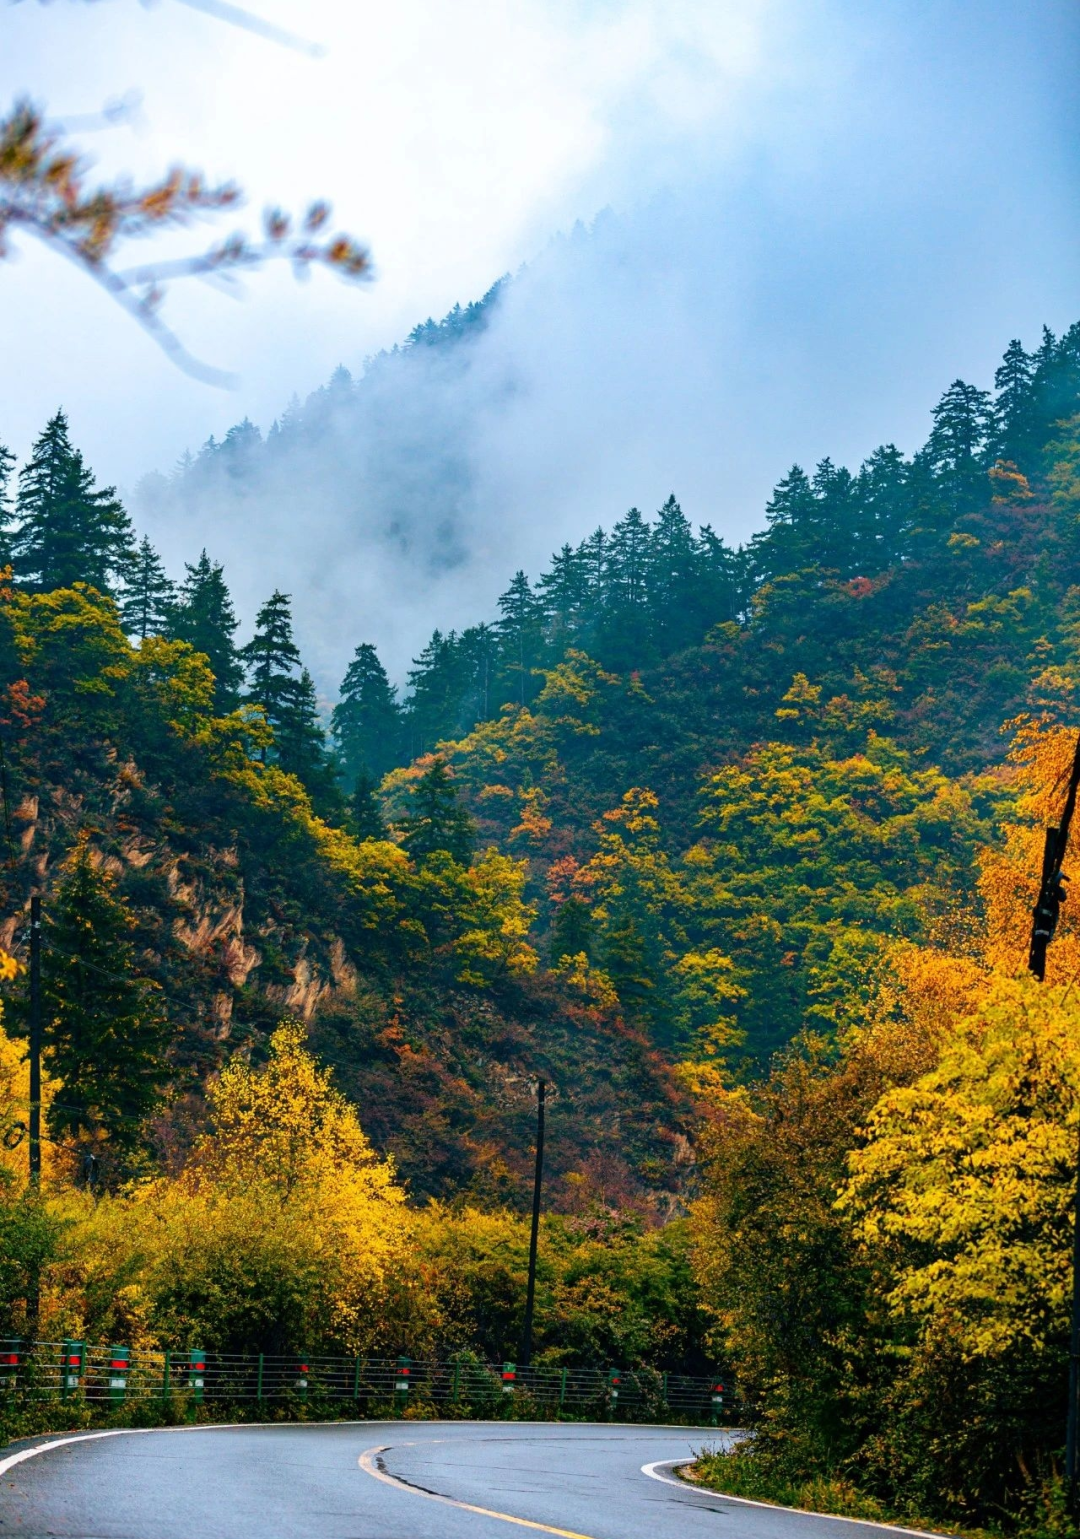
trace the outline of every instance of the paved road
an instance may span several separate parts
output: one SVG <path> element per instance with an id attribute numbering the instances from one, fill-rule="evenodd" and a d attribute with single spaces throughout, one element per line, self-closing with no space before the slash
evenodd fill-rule
<path id="1" fill-rule="evenodd" d="M 881 1529 L 735 1503 L 717 1496 L 667 1485 L 642 1473 L 642 1465 L 685 1458 L 715 1434 L 660 1427 L 508 1423 L 393 1423 L 182 1429 L 74 1441 L 13 1465 L 0 1475 L 0 1539 L 373 1539 L 513 1539 L 514 1534 L 553 1532 L 579 1539 L 858 1539 L 881 1539 Z"/>

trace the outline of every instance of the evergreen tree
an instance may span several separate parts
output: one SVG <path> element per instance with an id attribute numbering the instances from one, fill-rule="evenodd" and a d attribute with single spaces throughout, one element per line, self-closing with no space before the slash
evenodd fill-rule
<path id="1" fill-rule="evenodd" d="M 769 529 L 754 537 L 751 543 L 759 576 L 764 580 L 817 565 L 822 557 L 819 508 L 810 480 L 797 463 L 778 484 L 766 506 Z"/>
<path id="2" fill-rule="evenodd" d="M 541 575 L 537 584 L 547 640 L 555 656 L 559 658 L 567 647 L 577 644 L 586 629 L 590 606 L 590 584 L 583 549 L 565 544 L 552 558 L 551 569 Z"/>
<path id="3" fill-rule="evenodd" d="M 616 668 L 633 668 L 643 666 L 649 659 L 649 591 L 648 586 L 651 552 L 651 539 L 649 526 L 637 508 L 631 508 L 615 526 L 607 544 L 606 585 L 602 623 L 602 655 L 605 662 Z"/>
<path id="4" fill-rule="evenodd" d="M 287 732 L 298 703 L 297 690 L 300 655 L 293 638 L 289 596 L 276 590 L 258 612 L 254 637 L 241 650 L 239 655 L 247 670 L 249 683 L 247 700 L 261 707 L 278 743 Z"/>
<path id="5" fill-rule="evenodd" d="M 172 627 L 176 604 L 176 590 L 148 538 L 144 536 L 139 545 L 129 572 L 121 601 L 121 618 L 126 630 L 141 641 L 148 636 L 166 634 Z"/>
<path id="6" fill-rule="evenodd" d="M 957 379 L 948 389 L 932 413 L 934 425 L 926 447 L 929 460 L 941 486 L 948 511 L 955 517 L 971 510 L 987 500 L 988 443 L 992 424 L 992 417 L 989 393 Z"/>
<path id="7" fill-rule="evenodd" d="M 134 918 L 115 890 L 114 876 L 94 866 L 88 839 L 82 837 L 67 862 L 50 917 L 42 957 L 42 1008 L 47 1067 L 62 1086 L 48 1113 L 49 1130 L 57 1139 L 94 1139 L 102 1133 L 121 1151 L 134 1150 L 141 1137 L 141 1124 L 152 1109 L 164 1077 L 165 1024 L 155 989 L 138 976 L 131 936 Z"/>
<path id="8" fill-rule="evenodd" d="M 331 715 L 331 731 L 347 785 L 362 775 L 376 783 L 398 760 L 401 731 L 401 711 L 392 685 L 373 645 L 363 642 L 357 647 L 341 686 L 339 701 Z"/>
<path id="9" fill-rule="evenodd" d="M 458 666 L 462 684 L 462 693 L 458 705 L 458 729 L 463 732 L 470 732 L 479 721 L 489 720 L 493 711 L 493 698 L 499 658 L 499 644 L 495 628 L 486 624 L 466 628 L 462 633 L 457 648 Z"/>
<path id="10" fill-rule="evenodd" d="M 355 838 L 362 840 L 383 840 L 387 838 L 387 830 L 377 793 L 377 782 L 362 769 L 356 779 L 354 789 L 348 803 L 347 826 Z"/>
<path id="11" fill-rule="evenodd" d="M 238 624 L 221 565 L 211 562 L 204 548 L 196 565 L 185 564 L 186 576 L 172 620 L 171 629 L 173 637 L 187 642 L 207 657 L 215 679 L 215 702 L 217 710 L 223 714 L 234 709 L 239 702 L 244 675 L 234 639 Z"/>
<path id="12" fill-rule="evenodd" d="M 291 695 L 275 729 L 275 752 L 277 761 L 282 769 L 297 776 L 313 791 L 323 791 L 328 769 L 325 737 L 319 718 L 317 697 L 313 680 L 309 671 L 304 667 L 298 678 L 292 681 Z"/>
<path id="13" fill-rule="evenodd" d="M 498 599 L 500 615 L 495 628 L 499 639 L 501 658 L 501 670 L 506 698 L 523 705 L 536 693 L 536 685 L 531 672 L 540 663 L 542 647 L 543 610 L 524 572 L 518 569 L 509 587 Z"/>
<path id="14" fill-rule="evenodd" d="M 700 632 L 694 601 L 697 585 L 697 548 L 691 527 L 673 493 L 658 512 L 657 519 L 652 528 L 648 554 L 647 584 L 652 636 L 656 652 L 662 657 L 681 650 L 699 638 Z"/>
<path id="15" fill-rule="evenodd" d="M 450 770 L 444 760 L 437 758 L 412 787 L 407 814 L 399 826 L 402 844 L 412 859 L 418 862 L 437 852 L 444 852 L 461 865 L 467 865 L 471 859 L 475 842 L 475 826 L 466 809 L 461 806 Z"/>
<path id="16" fill-rule="evenodd" d="M 133 541 L 129 519 L 113 487 L 98 489 L 79 452 L 71 446 L 66 415 L 58 410 L 34 445 L 30 459 L 20 472 L 17 505 L 18 526 L 10 542 L 18 581 L 40 592 L 84 582 L 105 593 L 113 593 L 115 582 L 128 574 L 133 556 Z"/>
<path id="17" fill-rule="evenodd" d="M 454 631 L 445 636 L 437 628 L 406 677 L 410 692 L 406 709 L 409 746 L 409 757 L 416 757 L 432 748 L 439 742 L 453 738 L 463 686 L 458 665 L 458 639 Z"/>
<path id="18" fill-rule="evenodd" d="M 560 903 L 555 910 L 552 926 L 550 953 L 553 966 L 557 965 L 563 957 L 573 957 L 583 954 L 591 960 L 595 935 L 595 925 L 589 905 L 580 897 L 573 894 Z"/>
<path id="19" fill-rule="evenodd" d="M 1038 442 L 1034 381 L 1035 365 L 1019 340 L 1014 339 L 1009 344 L 994 377 L 996 395 L 993 412 L 992 451 L 994 459 L 1010 460 L 1022 468 L 1031 468 L 1040 446 Z"/>
<path id="20" fill-rule="evenodd" d="M 701 638 L 716 624 L 740 620 L 748 607 L 752 584 L 744 550 L 732 550 L 708 524 L 700 528 L 697 541 L 696 580 L 693 607 L 696 634 Z"/>
<path id="21" fill-rule="evenodd" d="M 855 535 L 855 560 L 861 573 L 872 575 L 900 562 L 908 555 L 912 517 L 909 466 L 900 450 L 892 443 L 875 449 L 861 467 L 856 486 L 858 511 Z"/>
<path id="22" fill-rule="evenodd" d="M 608 535 L 603 528 L 598 527 L 578 548 L 578 554 L 588 595 L 587 624 L 595 625 L 606 600 L 608 567 Z"/>
<path id="23" fill-rule="evenodd" d="M 825 569 L 843 576 L 852 575 L 855 556 L 858 509 L 854 479 L 846 468 L 835 466 L 827 456 L 817 465 L 811 485 L 816 503 L 816 520 L 818 531 L 818 559 Z"/>
<path id="24" fill-rule="evenodd" d="M 0 443 L 0 568 L 10 563 L 11 557 L 10 551 L 12 516 L 13 512 L 10 494 L 10 482 L 15 463 L 15 456 L 4 444 Z"/>

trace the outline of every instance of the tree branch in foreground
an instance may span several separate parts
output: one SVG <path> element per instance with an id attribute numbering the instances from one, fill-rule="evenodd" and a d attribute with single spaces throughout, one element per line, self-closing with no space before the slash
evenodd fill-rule
<path id="1" fill-rule="evenodd" d="M 306 276 L 315 265 L 329 268 L 351 281 L 370 276 L 370 257 L 367 249 L 345 234 L 326 234 L 331 211 L 327 202 L 314 202 L 299 222 L 277 209 L 266 212 L 260 240 L 236 232 L 202 253 L 157 264 L 150 262 L 121 271 L 114 262 L 124 245 L 239 207 L 243 193 L 233 182 L 211 187 L 199 173 L 178 165 L 158 183 L 139 188 L 123 180 L 94 187 L 87 182 L 89 167 L 74 148 L 66 145 L 30 102 L 20 101 L 0 124 L 0 261 L 11 254 L 11 232 L 23 230 L 80 267 L 147 331 L 177 365 L 196 378 L 223 386 L 231 377 L 192 356 L 160 315 L 168 281 L 190 276 L 228 280 L 269 260 L 288 260 L 297 276 Z"/>

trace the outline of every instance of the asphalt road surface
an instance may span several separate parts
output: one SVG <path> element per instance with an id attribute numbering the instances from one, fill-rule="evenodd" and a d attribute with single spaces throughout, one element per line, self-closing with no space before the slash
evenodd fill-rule
<path id="1" fill-rule="evenodd" d="M 670 1465 L 725 1434 L 665 1427 L 508 1423 L 399 1422 L 184 1429 L 75 1439 L 14 1463 L 24 1444 L 0 1458 L 0 1539 L 379 1539 L 513 1539 L 513 1534 L 557 1534 L 572 1539 L 861 1539 L 880 1539 L 882 1528 L 744 1503 L 670 1483 Z"/>

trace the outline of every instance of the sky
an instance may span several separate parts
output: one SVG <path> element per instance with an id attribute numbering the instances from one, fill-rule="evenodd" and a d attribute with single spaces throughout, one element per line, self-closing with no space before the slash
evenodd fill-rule
<path id="1" fill-rule="evenodd" d="M 166 314 L 195 355 L 238 376 L 229 392 L 187 378 L 82 275 L 19 236 L 0 276 L 0 437 L 21 456 L 59 403 L 97 476 L 131 494 L 140 477 L 248 416 L 265 430 L 287 403 L 405 336 L 416 322 L 479 296 L 504 272 L 520 272 L 464 381 L 427 380 L 417 401 L 391 407 L 437 421 L 459 438 L 470 474 L 455 509 L 457 559 L 431 557 L 445 513 L 409 505 L 406 538 L 388 555 L 385 507 L 415 494 L 359 483 L 340 506 L 276 509 L 258 527 L 217 504 L 150 528 L 174 570 L 205 540 L 225 565 L 246 619 L 273 585 L 293 591 L 301 642 L 327 682 L 359 639 L 378 641 L 399 673 L 431 628 L 483 619 L 517 565 L 535 573 L 556 544 L 612 522 L 633 502 L 650 512 L 674 489 L 689 515 L 737 541 L 760 526 L 767 492 L 794 460 L 857 463 L 882 440 L 912 451 L 927 437 L 931 405 L 957 375 L 985 385 L 1011 336 L 1035 345 L 1044 322 L 1058 331 L 1080 317 L 1079 8 L 1066 0 L 560 0 L 306 0 L 251 0 L 259 16 L 322 44 L 320 58 L 271 42 L 172 0 L 0 4 L 0 102 L 28 94 L 64 122 L 138 92 L 133 121 L 79 137 L 103 173 L 150 177 L 179 159 L 246 187 L 251 222 L 268 203 L 301 209 L 314 195 L 332 199 L 336 222 L 371 246 L 375 278 L 361 287 L 269 268 L 246 279 L 239 298 L 194 282 L 171 289 Z"/>

